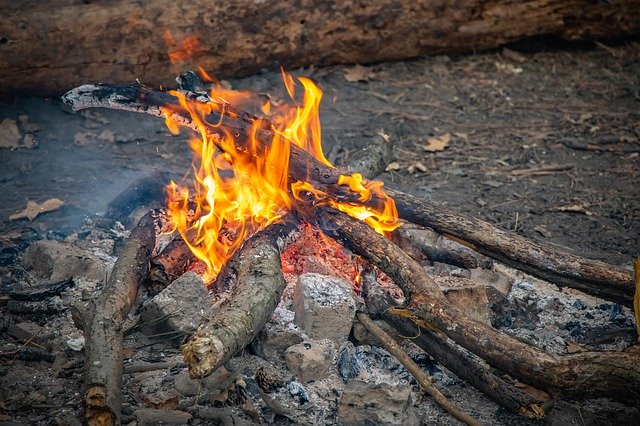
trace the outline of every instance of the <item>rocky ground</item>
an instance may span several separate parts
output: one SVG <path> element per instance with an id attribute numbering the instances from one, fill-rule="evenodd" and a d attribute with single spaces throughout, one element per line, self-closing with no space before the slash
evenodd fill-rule
<path id="1" fill-rule="evenodd" d="M 632 42 L 616 46 L 577 46 L 522 45 L 498 52 L 460 57 L 437 57 L 369 67 L 336 67 L 296 71 L 314 79 L 325 92 L 322 115 L 325 150 L 331 159 L 343 164 L 381 128 L 398 140 L 398 158 L 381 177 L 386 185 L 419 195 L 570 252 L 628 267 L 640 251 L 640 202 L 638 157 L 640 153 L 640 45 Z M 71 305 L 89 298 L 100 287 L 128 232 L 121 226 L 103 226 L 99 219 L 108 202 L 134 178 L 158 169 L 184 176 L 192 158 L 184 138 L 172 136 L 159 119 L 112 111 L 67 112 L 57 99 L 25 98 L 18 96 L 0 102 L 0 189 L 3 201 L 0 207 L 0 268 L 3 294 L 59 281 L 68 284 L 58 295 L 36 302 L 2 299 L 0 421 L 20 424 L 79 423 L 84 336 L 73 324 Z M 139 300 L 144 307 L 131 318 L 125 342 L 124 423 L 207 424 L 216 422 L 337 423 L 369 419 L 375 423 L 452 424 L 457 423 L 428 397 L 422 397 L 408 372 L 354 322 L 352 308 L 358 300 L 347 277 L 336 274 L 330 260 L 324 258 L 298 261 L 301 267 L 289 269 L 287 295 L 257 340 L 222 370 L 200 381 L 191 380 L 177 348 L 183 335 L 148 324 L 157 299 Z M 619 305 L 568 291 L 497 265 L 489 271 L 471 271 L 424 263 L 436 275 L 470 276 L 499 290 L 499 299 L 481 303 L 461 290 L 449 290 L 449 298 L 475 308 L 496 327 L 553 353 L 573 353 L 591 347 L 600 350 L 619 350 L 636 342 L 632 312 Z M 509 413 L 444 369 L 408 341 L 403 344 L 414 360 L 435 377 L 437 385 L 458 404 L 485 423 L 506 424 L 533 423 Z M 556 401 L 542 424 L 638 424 L 639 410 L 606 400 Z M 231 83 L 233 87 L 279 93 L 279 73 L 265 73 Z M 170 312 L 206 312 L 206 297 L 170 297 Z M 189 275 L 176 294 L 198 295 L 198 276 Z M 302 318 L 317 312 L 317 317 L 333 320 L 313 327 Z M 180 317 L 174 314 L 164 316 L 176 323 Z M 322 284 L 326 291 L 312 292 Z"/>

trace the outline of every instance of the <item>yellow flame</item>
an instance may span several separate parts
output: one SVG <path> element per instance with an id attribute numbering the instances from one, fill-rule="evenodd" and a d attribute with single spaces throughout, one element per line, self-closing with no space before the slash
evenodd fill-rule
<path id="1" fill-rule="evenodd" d="M 197 157 L 197 164 L 194 168 L 193 192 L 172 182 L 167 188 L 168 208 L 173 226 L 187 243 L 197 258 L 206 264 L 207 270 L 203 278 L 208 282 L 214 278 L 227 260 L 246 238 L 278 219 L 292 207 L 293 199 L 302 199 L 312 195 L 317 203 L 327 204 L 362 220 L 382 234 L 397 228 L 397 213 L 394 202 L 382 191 L 382 182 L 364 180 L 360 174 L 341 176 L 338 183 L 357 195 L 360 203 L 370 201 L 374 198 L 381 201 L 378 206 L 365 205 L 354 202 L 337 201 L 334 196 L 315 189 L 309 181 L 288 183 L 288 167 L 290 143 L 295 144 L 329 167 L 334 167 L 325 157 L 322 150 L 319 111 L 322 92 L 311 80 L 302 77 L 297 79 L 304 89 L 302 105 L 289 104 L 276 106 L 269 102 L 257 101 L 258 97 L 250 93 L 223 89 L 218 82 L 209 94 L 213 101 L 209 103 L 197 102 L 187 99 L 183 93 L 175 91 L 169 93 L 178 98 L 179 105 L 188 112 L 200 135 L 189 142 Z M 268 116 L 274 136 L 271 145 L 265 148 L 258 140 L 258 131 L 266 125 L 261 119 L 254 120 L 246 141 L 237 141 L 239 134 L 231 135 L 221 123 L 208 123 L 206 117 L 213 112 L 223 115 L 230 114 L 231 106 L 252 104 Z M 295 102 L 295 83 L 293 77 L 283 71 L 283 78 L 289 96 Z M 178 132 L 178 124 L 174 119 L 168 107 L 164 111 L 168 128 L 173 132 Z M 213 126 L 221 136 L 213 136 L 210 130 Z M 210 81 L 216 81 L 201 70 L 201 74 Z M 238 149 L 238 142 L 249 149 Z"/>

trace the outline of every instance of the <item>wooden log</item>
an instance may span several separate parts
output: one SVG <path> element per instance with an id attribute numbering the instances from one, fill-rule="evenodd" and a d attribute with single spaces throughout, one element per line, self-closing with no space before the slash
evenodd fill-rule
<path id="1" fill-rule="evenodd" d="M 168 172 L 154 171 L 139 178 L 132 182 L 117 195 L 108 205 L 104 215 L 105 218 L 125 222 L 129 215 L 137 208 L 148 205 L 161 203 L 165 197 L 164 188 L 170 181 Z M 149 210 L 153 207 L 152 205 Z"/>
<path id="2" fill-rule="evenodd" d="M 192 378 L 201 378 L 216 370 L 252 341 L 271 316 L 280 299 L 286 285 L 283 277 L 280 256 L 280 252 L 295 236 L 297 225 L 292 216 L 287 216 L 283 222 L 273 224 L 248 239 L 226 264 L 219 275 L 220 279 L 234 279 L 234 292 L 228 304 L 222 307 L 211 321 L 202 325 L 188 340 L 182 347 L 182 353 Z M 219 286 L 226 286 L 221 283 L 215 283 Z"/>
<path id="3" fill-rule="evenodd" d="M 386 167 L 395 159 L 395 144 L 391 137 L 381 130 L 368 145 L 349 159 L 348 163 L 340 166 L 340 169 L 347 173 L 360 173 L 367 179 L 374 179 L 385 171 Z"/>
<path id="4" fill-rule="evenodd" d="M 156 295 L 166 288 L 172 282 L 185 272 L 189 264 L 193 263 L 196 259 L 189 247 L 181 237 L 177 236 L 156 256 L 151 259 L 149 273 L 147 279 L 142 283 L 152 296 Z"/>
<path id="5" fill-rule="evenodd" d="M 572 287 L 593 295 L 631 306 L 635 287 L 632 273 L 621 268 L 562 252 L 527 239 L 513 232 L 503 230 L 483 221 L 451 211 L 428 200 L 422 200 L 399 191 L 386 190 L 395 201 L 400 218 L 429 228 L 464 243 L 480 253 L 558 285 Z M 186 111 L 176 104 L 176 98 L 165 93 L 152 90 L 136 83 L 127 85 L 109 84 L 86 85 L 75 88 L 63 96 L 63 100 L 77 110 L 94 107 L 117 109 L 163 117 L 160 107 L 171 108 L 173 119 L 182 125 L 196 129 L 195 125 Z M 290 182 L 301 181 L 311 182 L 314 187 L 342 200 L 355 201 L 354 195 L 343 186 L 337 185 L 341 170 L 328 167 L 291 143 L 288 174 Z M 212 123 L 221 123 L 221 126 L 208 125 L 207 129 L 212 137 L 224 137 L 223 127 L 234 136 L 237 150 L 247 151 L 246 141 L 250 126 L 257 118 L 229 105 L 214 105 L 215 109 L 207 119 Z M 273 134 L 267 121 L 262 120 L 256 133 L 262 149 L 273 142 Z M 191 92 L 188 97 L 209 102 L 208 96 Z M 373 198 L 370 202 L 375 205 L 381 201 Z M 226 111 L 223 118 L 217 111 Z"/>
<path id="6" fill-rule="evenodd" d="M 155 223 L 152 213 L 147 213 L 139 222 L 132 232 L 116 262 L 106 284 L 100 293 L 90 301 L 82 322 L 85 336 L 85 362 L 84 379 L 85 387 L 83 398 L 86 422 L 91 425 L 111 425 L 120 424 L 121 412 L 121 392 L 123 369 L 123 324 L 136 299 L 139 287 L 148 270 L 150 254 L 154 248 L 156 234 Z"/>
<path id="7" fill-rule="evenodd" d="M 498 368 L 518 379 L 556 395 L 577 396 L 609 397 L 635 405 L 640 398 L 640 366 L 637 361 L 640 351 L 640 346 L 635 346 L 626 351 L 618 352 L 587 352 L 563 356 L 550 354 L 507 335 L 484 323 L 471 319 L 467 313 L 448 302 L 434 281 L 423 268 L 390 241 L 376 233 L 364 223 L 327 207 L 317 207 L 315 217 L 305 217 L 320 228 L 323 223 L 332 223 L 332 227 L 322 230 L 328 235 L 334 238 L 381 269 L 401 287 L 407 299 L 404 308 L 404 316 L 411 318 L 421 327 L 442 332 L 458 344 Z"/>
<path id="8" fill-rule="evenodd" d="M 492 48 L 529 36 L 553 34 L 570 40 L 622 36 L 640 31 L 640 4 L 634 0 L 601 1 L 583 0 L 464 0 L 455 2 L 424 0 L 409 2 L 377 0 L 367 2 L 345 1 L 314 2 L 309 0 L 256 2 L 248 0 L 230 2 L 149 0 L 141 7 L 140 3 L 125 1 L 94 2 L 71 0 L 26 3 L 1 0 L 0 5 L 0 91 L 35 90 L 40 95 L 63 91 L 87 81 L 131 81 L 139 79 L 155 86 L 170 84 L 177 71 L 201 66 L 222 78 L 248 75 L 264 68 L 294 67 L 340 63 L 367 63 L 412 58 L 427 54 L 471 52 Z"/>
<path id="9" fill-rule="evenodd" d="M 498 374 L 484 361 L 438 333 L 418 327 L 411 319 L 393 314 L 393 308 L 402 308 L 392 298 L 381 291 L 375 280 L 375 275 L 371 276 L 363 273 L 362 278 L 363 293 L 369 314 L 373 317 L 382 319 L 398 330 L 401 335 L 410 336 L 410 340 L 421 348 L 437 362 L 445 367 L 461 379 L 483 392 L 490 398 L 502 406 L 515 413 L 530 418 L 541 418 L 545 412 L 544 405 L 545 399 L 536 398 L 524 392 Z"/>
<path id="10" fill-rule="evenodd" d="M 605 299 L 631 306 L 635 289 L 632 272 L 622 268 L 556 250 L 548 246 L 535 242 L 510 231 L 503 230 L 476 218 L 447 210 L 431 201 L 420 199 L 402 192 L 390 190 L 386 193 L 395 200 L 399 216 L 408 221 L 431 228 L 440 233 L 462 242 L 472 249 L 503 263 L 560 286 L 568 286 Z"/>

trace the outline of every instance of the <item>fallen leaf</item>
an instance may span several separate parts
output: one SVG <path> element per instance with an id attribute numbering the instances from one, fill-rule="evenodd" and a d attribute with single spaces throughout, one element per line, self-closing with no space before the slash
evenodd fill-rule
<path id="1" fill-rule="evenodd" d="M 523 69 L 519 67 L 514 66 L 513 64 L 501 62 L 495 62 L 496 69 L 501 72 L 511 73 L 512 74 L 517 75 L 523 73 Z"/>
<path id="2" fill-rule="evenodd" d="M 424 173 L 426 173 L 428 169 L 425 165 L 419 162 L 414 164 L 413 164 L 408 167 L 407 170 L 410 174 L 414 174 L 418 171 Z"/>
<path id="3" fill-rule="evenodd" d="M 424 150 L 430 152 L 443 151 L 448 145 L 451 139 L 451 133 L 446 133 L 438 137 L 433 137 L 428 139 L 428 145 L 424 147 Z"/>
<path id="4" fill-rule="evenodd" d="M 359 65 L 355 65 L 354 67 L 350 68 L 344 70 L 344 77 L 346 81 L 351 82 L 366 82 L 375 77 L 376 73 L 370 68 Z"/>
<path id="5" fill-rule="evenodd" d="M 25 209 L 10 216 L 9 219 L 14 220 L 25 218 L 32 220 L 42 213 L 53 211 L 58 209 L 63 206 L 65 202 L 61 200 L 56 198 L 52 198 L 43 202 L 42 204 L 38 204 L 37 202 L 30 200 L 27 201 L 27 205 Z"/>
<path id="6" fill-rule="evenodd" d="M 401 167 L 399 163 L 397 162 L 393 162 L 389 164 L 388 165 L 385 170 L 388 171 L 396 171 L 400 170 Z"/>
<path id="7" fill-rule="evenodd" d="M 563 206 L 559 207 L 555 210 L 565 212 L 579 213 L 584 214 L 588 216 L 592 216 L 594 214 L 593 213 L 589 211 L 585 205 L 578 204 L 574 204 L 574 205 Z"/>
<path id="8" fill-rule="evenodd" d="M 22 148 L 34 148 L 37 144 L 32 136 L 26 137 L 24 138 L 19 129 L 16 121 L 8 118 L 5 118 L 0 124 L 0 148 L 7 148 L 11 149 Z"/>

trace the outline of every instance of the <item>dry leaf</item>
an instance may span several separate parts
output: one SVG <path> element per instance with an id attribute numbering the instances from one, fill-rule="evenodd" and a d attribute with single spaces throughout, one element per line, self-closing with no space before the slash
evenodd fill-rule
<path id="1" fill-rule="evenodd" d="M 442 151 L 447 147 L 451 139 L 451 133 L 446 133 L 438 137 L 433 137 L 428 139 L 428 145 L 424 147 L 425 151 L 431 152 Z"/>
<path id="2" fill-rule="evenodd" d="M 51 199 L 47 200 L 41 204 L 31 200 L 27 200 L 27 205 L 25 209 L 10 216 L 9 219 L 14 220 L 25 218 L 32 220 L 42 213 L 53 211 L 63 206 L 65 202 L 61 200 L 56 198 Z"/>
<path id="3" fill-rule="evenodd" d="M 11 149 L 24 148 L 30 149 L 36 147 L 37 143 L 32 135 L 25 135 L 24 138 L 19 129 L 16 121 L 8 118 L 0 122 L 0 148 L 7 148 Z"/>
<path id="4" fill-rule="evenodd" d="M 500 72 L 502 72 L 509 73 L 517 75 L 523 73 L 523 69 L 519 67 L 514 66 L 513 64 L 501 62 L 495 62 L 496 69 Z"/>
<path id="5" fill-rule="evenodd" d="M 413 164 L 408 167 L 407 170 L 410 174 L 413 174 L 418 171 L 424 173 L 426 173 L 428 169 L 425 165 L 419 162 L 414 164 Z"/>
<path id="6" fill-rule="evenodd" d="M 401 167 L 399 163 L 397 162 L 393 162 L 389 164 L 388 165 L 385 170 L 388 171 L 396 171 L 400 170 Z"/>
<path id="7" fill-rule="evenodd" d="M 344 70 L 344 77 L 346 81 L 351 82 L 366 82 L 375 77 L 376 73 L 370 68 L 359 65 L 355 65 L 354 67 Z"/>

